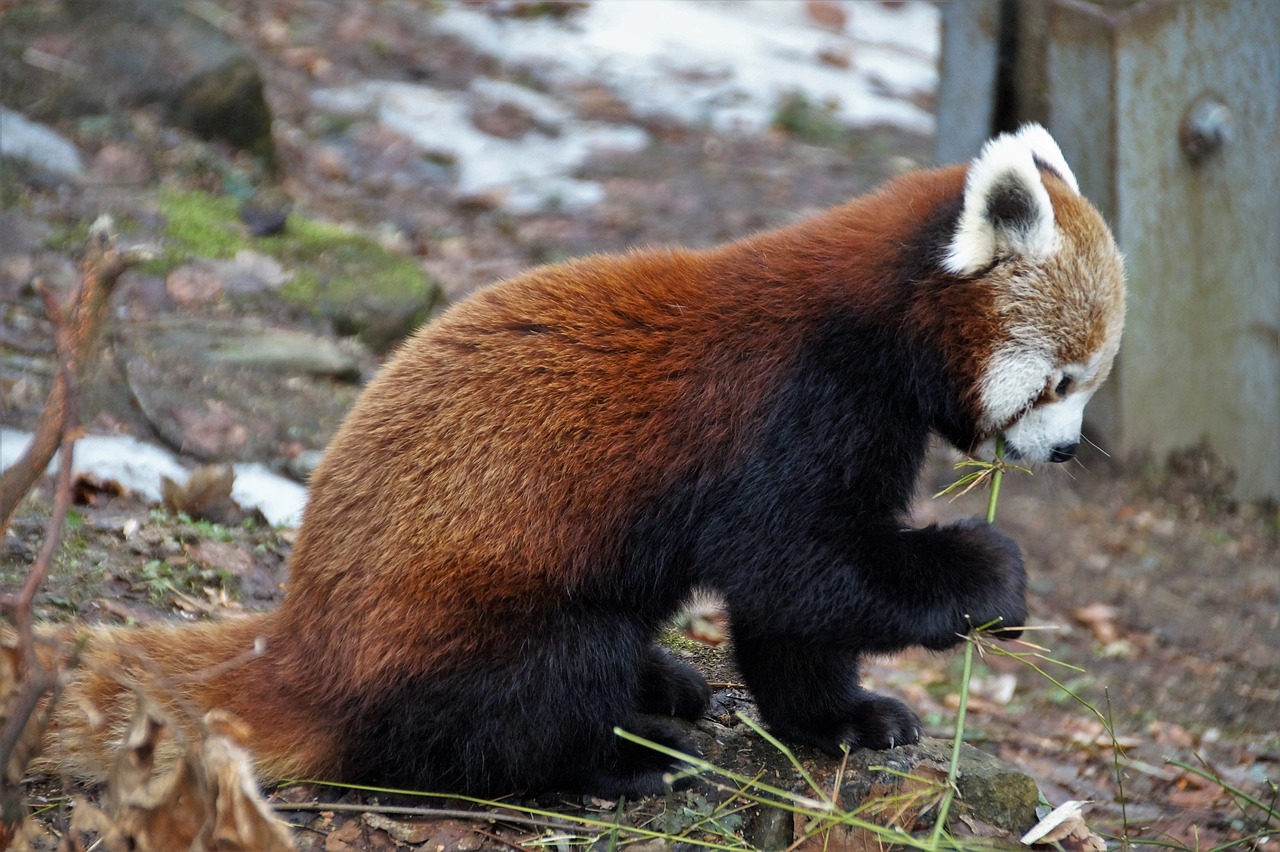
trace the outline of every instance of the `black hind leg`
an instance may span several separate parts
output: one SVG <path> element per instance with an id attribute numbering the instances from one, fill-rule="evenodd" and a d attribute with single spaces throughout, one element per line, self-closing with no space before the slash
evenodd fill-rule
<path id="1" fill-rule="evenodd" d="M 710 702 L 710 688 L 701 674 L 660 646 L 650 644 L 640 656 L 636 699 L 637 711 L 618 726 L 623 730 L 649 741 L 684 754 L 700 756 L 701 751 L 693 741 L 661 716 L 668 716 L 692 720 L 700 719 Z M 625 796 L 635 798 L 663 793 L 671 786 L 673 774 L 680 768 L 678 760 L 653 748 L 618 737 L 614 759 L 611 764 L 588 781 L 591 792 L 604 797 Z"/>
<path id="2" fill-rule="evenodd" d="M 702 717 L 710 702 L 710 688 L 703 676 L 686 663 L 678 659 L 666 649 L 656 645 L 649 645 L 642 657 L 639 678 L 637 701 L 640 712 L 671 716 L 694 721 Z"/>
<path id="3" fill-rule="evenodd" d="M 647 746 L 618 737 L 616 756 L 611 765 L 586 780 L 584 789 L 601 798 L 625 796 L 632 799 L 663 794 L 672 786 L 681 786 L 675 775 L 681 765 L 676 758 Z M 701 753 L 695 743 L 671 724 L 656 717 L 635 715 L 619 726 L 623 730 L 649 741 L 684 754 L 700 757 Z"/>

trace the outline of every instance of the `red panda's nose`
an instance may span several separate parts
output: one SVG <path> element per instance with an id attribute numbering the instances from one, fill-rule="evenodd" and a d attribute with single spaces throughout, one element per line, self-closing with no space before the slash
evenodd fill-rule
<path id="1" fill-rule="evenodd" d="M 1079 444 L 1077 443 L 1058 445 L 1052 449 L 1049 459 L 1050 462 L 1059 463 L 1066 462 L 1072 460 L 1076 455 Z"/>

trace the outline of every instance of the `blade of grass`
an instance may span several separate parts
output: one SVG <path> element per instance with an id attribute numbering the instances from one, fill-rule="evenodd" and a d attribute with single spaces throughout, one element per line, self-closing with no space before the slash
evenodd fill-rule
<path id="1" fill-rule="evenodd" d="M 1199 768 L 1175 759 L 1166 759 L 1166 763 L 1191 773 L 1220 786 L 1223 790 L 1257 808 L 1270 818 L 1280 818 L 1280 812 L 1256 798 L 1248 794 L 1236 786 L 1229 783 L 1214 772 L 1211 767 L 1204 769 Z M 1204 760 L 1197 755 L 1197 759 Z"/>
<path id="2" fill-rule="evenodd" d="M 352 784 L 312 779 L 290 779 L 285 783 L 306 784 L 398 796 L 442 799 L 463 802 L 491 809 L 487 811 L 470 811 L 459 809 L 415 808 L 366 803 L 349 805 L 338 803 L 272 803 L 276 810 L 302 810 L 371 811 L 382 813 L 427 816 L 441 816 L 529 825 L 565 831 L 586 828 L 599 830 L 604 833 L 618 828 L 613 821 L 572 815 L 456 794 L 449 794 Z M 682 843 L 701 848 L 734 852 L 739 848 L 687 836 L 679 838 Z M 621 829 L 630 835 L 646 839 L 669 840 L 673 837 L 665 832 L 628 826 Z"/>
<path id="3" fill-rule="evenodd" d="M 763 792 L 786 801 L 792 801 L 818 812 L 829 812 L 835 809 L 831 803 L 798 794 L 760 782 L 718 766 L 700 758 L 688 755 L 663 745 L 643 738 L 616 727 L 613 732 L 622 739 L 641 745 L 685 763 L 697 770 L 711 772 L 739 784 L 748 785 Z"/>

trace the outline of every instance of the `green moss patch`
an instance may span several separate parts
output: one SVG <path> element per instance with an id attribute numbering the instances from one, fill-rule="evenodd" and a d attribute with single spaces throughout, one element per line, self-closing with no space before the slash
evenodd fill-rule
<path id="1" fill-rule="evenodd" d="M 253 238 L 238 217 L 239 203 L 235 198 L 195 192 L 172 192 L 163 195 L 161 211 L 166 220 L 165 253 L 155 264 L 155 271 L 164 274 L 180 265 L 196 259 L 230 259 L 240 250 L 251 249 L 274 257 L 293 273 L 294 278 L 278 292 L 282 301 L 307 310 L 320 319 L 331 321 L 338 333 L 354 335 L 375 349 L 384 350 L 424 321 L 440 299 L 440 289 L 414 259 L 389 251 L 372 239 L 340 227 L 291 214 L 283 234 Z"/>

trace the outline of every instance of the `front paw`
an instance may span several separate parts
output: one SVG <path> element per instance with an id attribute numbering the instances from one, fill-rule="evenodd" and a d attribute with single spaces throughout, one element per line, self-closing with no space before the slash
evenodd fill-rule
<path id="1" fill-rule="evenodd" d="M 775 729 L 785 738 L 815 746 L 830 755 L 839 757 L 843 747 L 882 750 L 918 743 L 922 734 L 922 724 L 917 714 L 900 700 L 865 691 L 838 723 L 829 726 L 811 727 L 801 731 L 797 730 Z"/>
<path id="2" fill-rule="evenodd" d="M 967 518 L 950 525 L 946 530 L 958 539 L 957 544 L 973 555 L 975 580 L 971 593 L 961 600 L 961 632 L 965 633 L 974 628 L 986 627 L 991 634 L 1000 639 L 1011 640 L 1019 637 L 1027 619 L 1025 566 L 1018 546 L 1013 539 L 991 524 L 976 518 Z"/>

